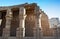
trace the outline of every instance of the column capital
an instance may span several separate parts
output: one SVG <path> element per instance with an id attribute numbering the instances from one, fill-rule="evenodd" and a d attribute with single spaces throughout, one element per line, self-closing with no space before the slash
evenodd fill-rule
<path id="1" fill-rule="evenodd" d="M 41 15 L 40 10 L 38 5 L 37 8 L 36 6 L 34 12 L 36 17 L 39 18 L 40 18 L 40 13 Z"/>
<path id="2" fill-rule="evenodd" d="M 6 18 L 10 18 L 8 19 L 12 18 L 12 12 L 10 8 L 7 9 Z"/>
<path id="3" fill-rule="evenodd" d="M 24 7 L 20 7 L 19 10 L 19 15 L 25 15 L 26 12 Z"/>
<path id="4" fill-rule="evenodd" d="M 26 14 L 25 8 L 24 7 L 20 7 L 19 10 L 19 19 L 25 19 L 26 15 L 25 12 Z"/>

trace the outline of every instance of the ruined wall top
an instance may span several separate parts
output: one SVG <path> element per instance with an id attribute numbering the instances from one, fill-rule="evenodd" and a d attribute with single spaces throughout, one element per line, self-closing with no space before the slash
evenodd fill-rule
<path id="1" fill-rule="evenodd" d="M 17 8 L 29 6 L 37 6 L 37 4 L 35 3 L 30 3 L 32 4 L 24 3 L 26 4 L 22 4 L 10 6 L 0 6 L 0 11 L 3 10 L 7 10 L 9 8 Z"/>

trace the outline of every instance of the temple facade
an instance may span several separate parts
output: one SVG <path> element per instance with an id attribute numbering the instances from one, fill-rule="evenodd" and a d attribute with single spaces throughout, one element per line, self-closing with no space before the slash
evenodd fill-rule
<path id="1" fill-rule="evenodd" d="M 0 7 L 0 39 L 41 39 L 44 34 L 45 36 L 47 32 L 48 34 L 47 30 L 46 32 L 47 28 L 49 32 L 49 24 L 48 17 L 39 7 L 36 3 L 31 3 L 33 4 L 24 3 L 26 4 L 17 5 L 4 7 Z M 46 35 L 48 36 L 49 34 Z"/>
<path id="2" fill-rule="evenodd" d="M 0 7 L 0 23 L 1 21 L 0 26 L 0 35 L 2 39 L 28 39 L 28 38 L 31 39 L 40 39 L 41 38 L 40 34 L 41 35 L 40 29 L 41 31 L 40 26 L 40 17 L 41 11 L 40 13 L 39 5 L 38 7 L 36 3 L 29 4 L 25 3 L 26 4 L 17 5 L 4 7 Z M 15 38 L 13 38 L 13 37 L 14 37 Z"/>

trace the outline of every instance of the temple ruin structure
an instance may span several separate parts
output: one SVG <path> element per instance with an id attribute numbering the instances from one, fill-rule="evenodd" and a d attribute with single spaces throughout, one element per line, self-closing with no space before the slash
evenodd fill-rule
<path id="1" fill-rule="evenodd" d="M 26 4 L 17 5 L 4 7 L 0 7 L 0 39 L 41 39 L 41 38 L 44 33 L 45 36 L 47 32 L 47 35 L 49 35 L 47 31 L 46 33 L 47 28 L 49 32 L 49 24 L 47 15 L 42 11 L 36 3 L 31 3 L 33 4 L 24 3 Z M 46 18 L 47 18 L 47 19 L 46 20 Z"/>

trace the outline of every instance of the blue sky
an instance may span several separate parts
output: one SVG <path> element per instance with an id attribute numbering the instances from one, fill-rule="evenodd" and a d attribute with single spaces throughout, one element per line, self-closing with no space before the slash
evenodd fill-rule
<path id="1" fill-rule="evenodd" d="M 37 3 L 43 11 L 47 14 L 49 18 L 56 17 L 60 18 L 60 0 L 0 0 L 0 6 L 9 6 L 21 4 L 28 2 L 26 3 Z"/>

